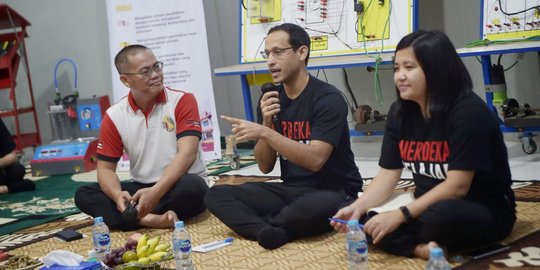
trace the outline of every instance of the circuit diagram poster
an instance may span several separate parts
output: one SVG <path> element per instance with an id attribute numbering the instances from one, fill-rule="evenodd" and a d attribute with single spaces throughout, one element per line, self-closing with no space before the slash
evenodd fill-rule
<path id="1" fill-rule="evenodd" d="M 311 38 L 311 57 L 317 57 L 356 54 L 369 54 L 393 51 L 401 38 L 407 34 L 413 31 L 413 0 L 359 0 L 355 1 L 347 0 L 242 0 L 241 5 L 241 20 L 240 24 L 241 46 L 240 63 L 264 61 L 260 53 L 264 48 L 264 39 L 269 29 L 283 23 L 295 23 L 305 28 Z"/>
<path id="2" fill-rule="evenodd" d="M 153 51 L 158 61 L 163 62 L 164 85 L 176 89 L 184 90 L 193 93 L 197 99 L 201 119 L 202 135 L 201 142 L 204 159 L 216 159 L 221 157 L 220 131 L 216 111 L 207 41 L 203 3 L 199 0 L 107 0 L 107 5 L 113 85 L 113 98 L 115 102 L 126 96 L 129 91 L 120 81 L 114 63 L 114 56 L 124 47 L 131 44 L 143 44 Z"/>
<path id="3" fill-rule="evenodd" d="M 483 0 L 482 19 L 482 38 L 492 40 L 503 40 L 520 39 L 540 35 L 540 0 Z"/>

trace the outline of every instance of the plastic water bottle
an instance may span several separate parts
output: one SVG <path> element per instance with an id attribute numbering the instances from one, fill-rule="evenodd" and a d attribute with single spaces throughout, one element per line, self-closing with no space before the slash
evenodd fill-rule
<path id="1" fill-rule="evenodd" d="M 191 257 L 192 246 L 191 245 L 191 238 L 188 232 L 185 228 L 183 221 L 177 221 L 175 224 L 175 230 L 173 231 L 172 242 L 174 256 L 176 263 L 176 270 L 194 270 L 194 268 Z"/>
<path id="2" fill-rule="evenodd" d="M 95 250 L 93 249 L 87 252 L 88 257 L 86 261 L 89 262 L 96 262 L 98 261 L 97 256 L 97 254 Z"/>
<path id="3" fill-rule="evenodd" d="M 103 217 L 94 217 L 94 225 L 92 230 L 93 244 L 94 249 L 96 252 L 97 259 L 104 261 L 106 255 L 110 252 L 111 246 L 111 242 L 109 229 L 103 221 Z"/>
<path id="4" fill-rule="evenodd" d="M 346 235 L 346 242 L 348 258 L 349 266 L 350 270 L 368 270 L 368 245 L 365 234 L 358 221 L 359 220 L 351 220 L 347 223 L 349 230 Z"/>
<path id="5" fill-rule="evenodd" d="M 438 247 L 435 247 L 430 249 L 430 257 L 425 269 L 428 270 L 451 270 L 451 266 L 445 258 L 442 249 Z"/>

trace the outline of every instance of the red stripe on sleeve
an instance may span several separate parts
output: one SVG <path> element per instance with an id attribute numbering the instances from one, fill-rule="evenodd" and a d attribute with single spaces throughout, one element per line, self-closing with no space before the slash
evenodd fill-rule
<path id="1" fill-rule="evenodd" d="M 122 156 L 123 152 L 123 145 L 121 137 L 116 126 L 107 113 L 105 116 L 102 121 L 100 131 L 100 135 L 97 152 L 98 154 L 110 157 L 118 158 Z"/>
<path id="2" fill-rule="evenodd" d="M 175 110 L 176 126 L 176 135 L 186 131 L 196 131 L 201 132 L 200 118 L 199 113 L 197 102 L 193 94 L 191 93 L 185 93 L 181 98 L 176 106 Z"/>

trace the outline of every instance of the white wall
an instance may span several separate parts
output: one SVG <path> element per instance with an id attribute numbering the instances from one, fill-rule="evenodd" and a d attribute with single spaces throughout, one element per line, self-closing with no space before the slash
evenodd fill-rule
<path id="1" fill-rule="evenodd" d="M 86 98 L 95 95 L 112 95 L 111 83 L 116 77 L 111 78 L 110 65 L 112 58 L 109 53 L 105 0 L 7 0 L 6 3 L 30 21 L 29 36 L 26 40 L 30 69 L 39 118 L 40 127 L 44 144 L 52 138 L 51 129 L 47 114 L 47 104 L 54 101 L 53 70 L 58 60 L 65 57 L 71 58 L 77 63 L 79 71 L 78 86 L 81 97 Z M 453 41 L 456 47 L 462 47 L 468 42 L 479 38 L 479 1 L 461 0 L 420 0 L 420 28 L 444 30 Z M 210 57 L 212 69 L 220 67 L 238 64 L 239 0 L 203 0 L 205 11 Z M 506 73 L 509 96 L 528 103 L 533 107 L 540 107 L 538 53 L 525 53 L 525 59 L 514 68 Z M 381 82 L 383 90 L 384 102 L 382 106 L 377 105 L 373 88 L 373 74 L 368 73 L 365 68 L 348 68 L 348 72 L 351 85 L 359 104 L 368 104 L 382 113 L 386 112 L 395 96 L 391 70 L 381 71 Z M 217 113 L 244 118 L 244 114 L 240 80 L 238 76 L 222 77 L 213 76 Z M 464 60 L 473 77 L 476 92 L 483 96 L 484 91 L 481 66 L 473 56 Z M 70 94 L 72 90 L 73 77 L 71 66 L 64 62 L 58 73 L 62 95 Z M 24 69 L 20 68 L 18 81 L 19 85 L 17 91 L 20 104 L 29 104 L 29 98 L 24 95 L 27 88 Z M 346 90 L 341 69 L 326 70 L 328 81 L 340 89 Z M 516 58 L 516 54 L 503 55 L 502 64 L 507 68 Z M 4 108 L 7 100 L 7 91 L 0 91 L 0 108 Z M 224 135 L 230 133 L 230 125 L 221 121 L 221 130 Z M 25 129 L 31 131 L 33 127 L 30 120 L 25 119 Z M 252 91 L 254 107 L 259 93 Z M 319 77 L 325 79 L 321 70 Z"/>

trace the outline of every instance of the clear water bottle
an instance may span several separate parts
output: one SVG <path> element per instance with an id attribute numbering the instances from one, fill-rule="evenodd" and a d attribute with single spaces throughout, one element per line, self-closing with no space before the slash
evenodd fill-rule
<path id="1" fill-rule="evenodd" d="M 430 249 L 430 257 L 425 269 L 428 270 L 451 270 L 451 266 L 445 258 L 442 249 L 438 247 L 435 247 Z"/>
<path id="2" fill-rule="evenodd" d="M 185 228 L 183 221 L 177 221 L 175 224 L 175 230 L 173 231 L 172 242 L 174 256 L 176 263 L 176 270 L 194 270 L 191 255 L 192 248 L 191 243 L 191 238 L 188 232 Z"/>
<path id="3" fill-rule="evenodd" d="M 349 267 L 350 270 L 368 270 L 368 245 L 365 234 L 362 228 L 357 220 L 351 220 L 347 223 L 349 230 L 346 235 L 346 242 Z"/>
<path id="4" fill-rule="evenodd" d="M 110 252 L 111 246 L 111 242 L 109 229 L 104 222 L 102 217 L 94 217 L 94 223 L 92 231 L 93 245 L 96 255 L 97 259 L 104 261 L 106 255 Z"/>

